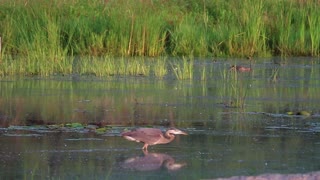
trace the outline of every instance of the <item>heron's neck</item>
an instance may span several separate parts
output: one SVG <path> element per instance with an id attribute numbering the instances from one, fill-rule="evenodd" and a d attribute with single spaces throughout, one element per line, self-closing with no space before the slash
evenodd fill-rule
<path id="1" fill-rule="evenodd" d="M 166 132 L 164 136 L 165 136 L 165 140 L 166 142 L 164 143 L 168 143 L 174 140 L 175 136 L 174 135 L 169 133 L 170 132 Z"/>

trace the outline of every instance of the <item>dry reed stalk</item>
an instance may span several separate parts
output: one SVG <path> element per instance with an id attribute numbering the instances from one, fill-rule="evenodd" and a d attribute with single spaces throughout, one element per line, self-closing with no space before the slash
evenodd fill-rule
<path id="1" fill-rule="evenodd" d="M 131 49 L 133 36 L 134 22 L 134 16 L 132 15 L 131 27 L 130 34 L 129 42 L 128 47 L 127 55 L 130 55 L 131 53 Z"/>

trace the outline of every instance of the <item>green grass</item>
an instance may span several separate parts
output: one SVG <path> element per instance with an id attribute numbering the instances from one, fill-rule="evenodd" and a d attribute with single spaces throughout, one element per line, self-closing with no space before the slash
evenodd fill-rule
<path id="1" fill-rule="evenodd" d="M 84 58 L 80 59 L 78 64 L 76 65 L 77 73 L 81 75 L 93 75 L 101 77 L 104 76 L 149 76 L 150 72 L 152 68 L 143 58 L 116 58 L 118 59 L 108 57 L 100 58 L 94 58 L 86 57 L 88 58 Z"/>
<path id="2" fill-rule="evenodd" d="M 172 70 L 174 73 L 175 77 L 179 80 L 188 80 L 186 79 L 192 80 L 193 78 L 193 74 L 194 58 L 192 57 L 189 58 L 183 57 L 182 60 L 175 60 L 175 61 L 171 63 Z"/>
<path id="3" fill-rule="evenodd" d="M 227 1 L 217 0 L 180 0 L 172 1 L 156 0 L 134 1 L 126 0 L 92 1 L 85 0 L 59 1 L 52 0 L 14 1 L 5 0 L 0 2 L 0 35 L 2 39 L 0 74 L 5 75 L 17 74 L 46 76 L 57 73 L 68 74 L 74 72 L 73 57 L 89 57 L 91 58 L 80 58 L 89 62 L 79 62 L 91 69 L 88 64 L 95 63 L 98 68 L 102 64 L 106 69 L 117 66 L 122 63 L 122 58 L 116 58 L 119 62 L 108 61 L 112 57 L 144 57 L 183 56 L 206 57 L 212 56 L 221 57 L 246 57 L 287 56 L 319 56 L 320 52 L 320 20 L 319 3 L 315 1 L 285 0 L 281 1 L 275 0 L 266 1 L 260 0 Z M 148 74 L 148 67 L 142 67 L 139 71 L 137 65 L 130 64 L 131 70 L 125 69 L 126 73 L 105 71 L 93 72 L 98 75 L 119 74 Z M 100 62 L 101 57 L 107 56 L 106 62 Z M 160 77 L 167 72 L 154 72 Z M 98 60 L 93 61 L 91 57 L 99 57 Z M 86 73 L 95 70 L 82 70 Z M 9 66 L 9 70 L 5 69 Z"/>
<path id="4" fill-rule="evenodd" d="M 165 57 L 161 57 L 163 58 L 158 58 L 152 63 L 153 65 L 153 69 L 155 77 L 159 78 L 160 79 L 161 79 L 168 74 L 167 63 L 167 58 Z"/>

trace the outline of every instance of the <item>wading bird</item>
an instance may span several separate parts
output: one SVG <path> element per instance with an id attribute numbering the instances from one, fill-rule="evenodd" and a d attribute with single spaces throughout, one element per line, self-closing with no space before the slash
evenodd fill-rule
<path id="1" fill-rule="evenodd" d="M 241 72 L 248 72 L 252 70 L 250 67 L 246 67 L 242 66 L 232 65 L 230 68 L 230 70 L 236 71 L 234 70 Z"/>
<path id="2" fill-rule="evenodd" d="M 148 146 L 151 145 L 161 144 L 165 144 L 169 143 L 174 140 L 175 136 L 175 135 L 179 134 L 186 135 L 188 134 L 176 128 L 171 128 L 169 129 L 163 134 L 161 130 L 160 129 L 152 128 L 140 128 L 134 130 L 122 133 L 122 136 L 128 140 L 133 141 L 140 142 L 144 143 L 143 150 L 147 150 Z"/>

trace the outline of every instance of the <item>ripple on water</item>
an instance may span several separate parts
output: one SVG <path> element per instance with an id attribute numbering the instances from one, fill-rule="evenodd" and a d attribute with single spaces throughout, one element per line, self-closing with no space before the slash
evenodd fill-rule
<path id="1" fill-rule="evenodd" d="M 101 141 L 105 139 L 97 138 L 69 138 L 64 140 L 69 141 Z"/>
<path id="2" fill-rule="evenodd" d="M 2 135 L 5 135 L 3 136 L 17 137 L 39 137 L 44 135 L 40 134 L 15 134 L 7 133 Z"/>

